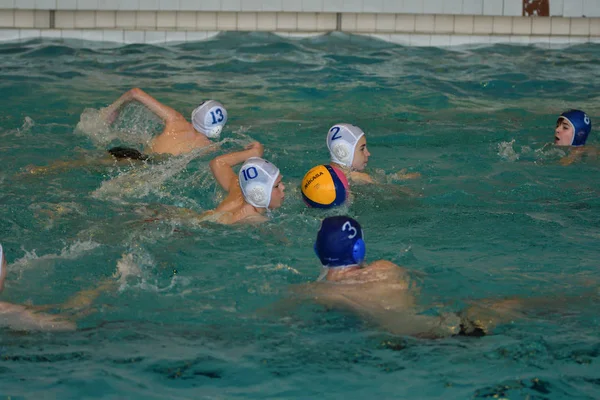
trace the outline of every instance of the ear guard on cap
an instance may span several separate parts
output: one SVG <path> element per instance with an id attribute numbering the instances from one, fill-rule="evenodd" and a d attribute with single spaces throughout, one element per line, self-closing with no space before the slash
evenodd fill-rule
<path id="1" fill-rule="evenodd" d="M 201 103 L 192 113 L 191 117 L 194 128 L 199 132 L 210 138 L 215 138 L 219 136 L 224 126 L 227 122 L 227 112 L 224 106 L 220 103 L 214 100 L 208 100 Z"/>
<path id="2" fill-rule="evenodd" d="M 245 191 L 245 197 L 248 202 L 249 203 L 256 207 L 267 208 L 269 204 L 270 200 L 270 196 L 266 192 L 264 185 L 259 183 L 251 183 L 246 186 Z"/>
<path id="3" fill-rule="evenodd" d="M 353 125 L 344 123 L 340 123 L 333 126 L 328 132 L 326 141 L 331 157 L 332 162 L 337 163 L 351 168 L 354 157 L 354 151 L 359 139 L 364 135 L 364 132 L 359 128 Z"/>
<path id="4" fill-rule="evenodd" d="M 364 261 L 366 253 L 366 248 L 365 243 L 363 239 L 359 239 L 353 244 L 352 255 L 352 259 L 354 264 L 360 264 Z M 316 241 L 313 246 L 313 249 L 317 257 L 321 257 L 318 250 Z"/>

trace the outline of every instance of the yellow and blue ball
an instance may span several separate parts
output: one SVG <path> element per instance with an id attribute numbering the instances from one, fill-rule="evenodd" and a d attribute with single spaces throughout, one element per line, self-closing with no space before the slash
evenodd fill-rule
<path id="1" fill-rule="evenodd" d="M 328 165 L 319 165 L 314 167 L 306 173 L 302 181 L 302 185 L 301 190 L 304 202 L 310 207 L 321 208 L 331 208 L 343 204 L 346 200 L 348 193 L 349 186 L 345 174 L 338 168 Z"/>

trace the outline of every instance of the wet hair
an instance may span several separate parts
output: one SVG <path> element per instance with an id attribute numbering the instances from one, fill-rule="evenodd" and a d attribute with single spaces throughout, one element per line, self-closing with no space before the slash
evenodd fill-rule
<path id="1" fill-rule="evenodd" d="M 148 155 L 144 154 L 137 150 L 132 148 L 124 147 L 113 147 L 107 151 L 114 157 L 119 160 L 124 159 L 138 160 L 145 161 L 150 158 Z"/>

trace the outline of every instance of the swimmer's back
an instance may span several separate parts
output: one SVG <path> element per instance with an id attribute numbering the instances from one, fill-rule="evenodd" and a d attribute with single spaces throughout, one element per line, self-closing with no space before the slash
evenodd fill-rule
<path id="1" fill-rule="evenodd" d="M 152 152 L 157 153 L 167 153 L 175 155 L 186 153 L 198 148 L 209 146 L 212 142 L 204 135 L 197 133 L 192 124 L 187 121 L 182 116 L 166 122 L 163 132 L 153 140 L 150 147 Z"/>

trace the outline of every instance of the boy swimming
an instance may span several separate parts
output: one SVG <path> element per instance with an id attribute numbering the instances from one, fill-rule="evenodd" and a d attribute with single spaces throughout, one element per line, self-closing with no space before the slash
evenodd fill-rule
<path id="1" fill-rule="evenodd" d="M 210 168 L 218 184 L 228 193 L 224 200 L 213 210 L 205 212 L 199 215 L 190 209 L 177 208 L 173 213 L 186 220 L 192 220 L 197 222 L 210 221 L 228 225 L 236 223 L 255 223 L 267 221 L 266 211 L 281 207 L 285 198 L 285 189 L 279 169 L 271 163 L 261 158 L 264 150 L 262 144 L 254 141 L 243 150 L 217 156 L 210 163 Z M 233 171 L 233 166 L 243 163 L 238 174 Z M 147 222 L 162 218 L 148 218 Z"/>
<path id="2" fill-rule="evenodd" d="M 328 132 L 326 141 L 331 159 L 331 165 L 340 168 L 349 180 L 355 183 L 375 183 L 375 181 L 371 176 L 364 172 L 371 154 L 367 147 L 367 142 L 365 134 L 359 127 L 345 123 L 339 123 L 330 128 Z M 395 174 L 398 179 L 411 179 L 420 177 L 419 173 L 411 173 L 407 174 L 402 170 Z"/>
<path id="3" fill-rule="evenodd" d="M 563 165 L 568 165 L 581 158 L 584 153 L 591 154 L 597 154 L 596 149 L 584 147 L 592 127 L 591 119 L 586 113 L 580 110 L 572 109 L 561 114 L 557 120 L 555 130 L 554 144 L 558 146 L 571 146 L 571 152 L 559 162 Z"/>
<path id="4" fill-rule="evenodd" d="M 181 114 L 172 108 L 161 103 L 139 88 L 132 88 L 113 103 L 101 111 L 110 125 L 117 117 L 121 108 L 126 104 L 132 101 L 137 101 L 145 106 L 152 112 L 164 121 L 165 126 L 162 133 L 152 140 L 150 147 L 151 153 L 177 155 L 188 152 L 194 149 L 208 146 L 212 143 L 210 139 L 218 138 L 227 120 L 227 112 L 221 103 L 214 100 L 209 100 L 201 103 L 191 114 L 191 124 Z M 118 148 L 121 153 L 122 148 Z"/>

